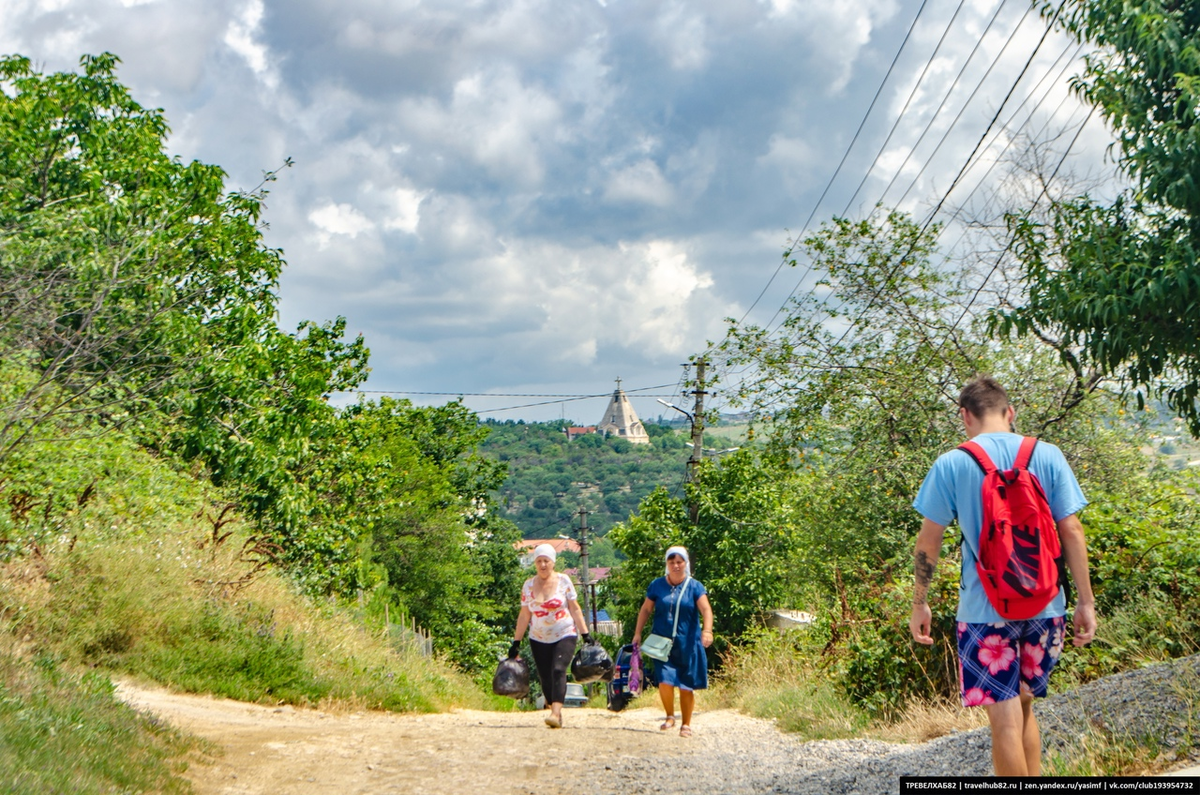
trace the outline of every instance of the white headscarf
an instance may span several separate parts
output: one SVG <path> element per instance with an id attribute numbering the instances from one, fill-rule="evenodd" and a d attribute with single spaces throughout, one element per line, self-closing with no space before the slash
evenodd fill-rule
<path id="1" fill-rule="evenodd" d="M 664 566 L 667 560 L 674 555 L 679 555 L 684 559 L 686 576 L 691 577 L 691 571 L 690 560 L 688 552 L 684 546 L 672 546 L 666 550 L 664 558 Z M 670 570 L 665 568 L 667 574 Z"/>
<path id="2" fill-rule="evenodd" d="M 535 547 L 534 552 L 534 561 L 539 557 L 548 557 L 552 563 L 556 561 L 556 552 L 553 546 L 548 543 L 544 543 Z"/>

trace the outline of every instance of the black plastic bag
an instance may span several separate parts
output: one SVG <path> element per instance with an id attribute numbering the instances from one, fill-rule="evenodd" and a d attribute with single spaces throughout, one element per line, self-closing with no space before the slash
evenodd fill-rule
<path id="1" fill-rule="evenodd" d="M 571 670 L 572 676 L 577 683 L 584 684 L 600 680 L 611 680 L 613 673 L 613 664 L 612 660 L 604 648 L 597 642 L 586 643 L 577 651 L 571 664 Z"/>
<path id="2" fill-rule="evenodd" d="M 494 694 L 516 698 L 521 698 L 527 695 L 530 689 L 530 672 L 527 664 L 521 657 L 506 659 L 500 662 L 493 678 L 492 689 Z"/>

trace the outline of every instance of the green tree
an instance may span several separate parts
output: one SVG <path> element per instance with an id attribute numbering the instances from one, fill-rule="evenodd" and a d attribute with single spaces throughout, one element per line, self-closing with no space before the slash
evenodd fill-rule
<path id="1" fill-rule="evenodd" d="M 100 427 L 128 427 L 145 445 L 203 464 L 215 482 L 231 489 L 284 561 L 324 572 L 314 581 L 345 585 L 353 570 L 349 526 L 327 513 L 323 484 L 307 480 L 323 467 L 314 453 L 335 439 L 336 412 L 324 402 L 330 392 L 348 389 L 365 378 L 367 352 L 362 340 L 344 342 L 344 321 L 302 324 L 294 335 L 280 331 L 275 322 L 282 253 L 263 245 L 260 226 L 265 190 L 226 192 L 222 169 L 197 162 L 184 164 L 164 153 L 168 126 L 160 111 L 142 108 L 115 77 L 115 55 L 84 56 L 82 73 L 37 73 L 25 57 L 0 58 L 0 301 L 0 357 L 29 367 L 36 375 L 0 395 L 0 459 L 30 438 L 55 438 L 57 418 L 76 413 L 96 416 Z"/>
<path id="2" fill-rule="evenodd" d="M 692 526 L 684 500 L 671 497 L 662 487 L 641 502 L 637 515 L 614 527 L 607 537 L 627 559 L 616 572 L 610 592 L 617 603 L 617 614 L 630 631 L 649 582 L 664 574 L 664 553 L 674 543 L 688 547 L 694 576 L 704 583 L 714 610 L 714 626 L 721 644 L 733 642 L 781 604 L 786 588 L 787 566 L 793 535 L 788 498 L 786 473 L 751 450 L 743 450 L 715 462 L 709 462 L 699 469 L 697 480 L 688 485 L 688 499 L 698 502 L 698 521 Z"/>
<path id="3" fill-rule="evenodd" d="M 1108 421 L 1115 407 L 1097 387 L 1101 383 L 1062 366 L 1057 347 L 1039 340 L 1005 345 L 988 344 L 983 323 L 963 316 L 956 272 L 937 257 L 933 229 L 922 230 L 899 212 L 854 222 L 837 218 L 802 243 L 828 297 L 802 297 L 789 304 L 779 332 L 734 326 L 725 349 L 730 363 L 749 372 L 737 398 L 765 415 L 758 433 L 773 456 L 788 465 L 787 496 L 790 557 L 785 578 L 793 601 L 819 613 L 827 642 L 822 669 L 833 672 L 853 700 L 873 710 L 888 711 L 918 692 L 950 694 L 954 688 L 953 643 L 930 652 L 913 650 L 904 628 L 911 596 L 912 542 L 921 520 L 910 504 L 933 459 L 963 441 L 956 405 L 958 388 L 977 372 L 990 372 L 1007 385 L 1018 410 L 1019 430 L 1059 444 L 1088 487 L 1116 485 L 1139 467 L 1136 448 L 1121 428 Z M 958 553 L 950 536 L 936 582 L 935 621 L 944 628 L 953 626 Z"/>
<path id="4" fill-rule="evenodd" d="M 384 398 L 351 406 L 342 415 L 341 435 L 356 488 L 353 504 L 362 508 L 350 513 L 345 504 L 339 514 L 348 515 L 369 539 L 369 551 L 363 555 L 376 569 L 359 575 L 360 583 L 384 586 L 388 598 L 433 633 L 435 645 L 465 668 L 474 669 L 494 651 L 499 634 L 512 629 L 519 604 L 521 576 L 515 542 L 521 537 L 512 524 L 488 515 L 484 496 L 498 487 L 505 474 L 504 465 L 477 455 L 476 448 L 489 431 L 458 401 L 439 407 L 414 407 L 409 401 Z"/>
<path id="5" fill-rule="evenodd" d="M 1133 184 L 1109 204 L 1084 196 L 1056 205 L 1049 223 L 1037 223 L 1027 215 L 1014 215 L 1010 225 L 1027 284 L 1028 298 L 1013 310 L 996 314 L 995 326 L 1000 332 L 1058 338 L 1066 361 L 1081 371 L 1093 370 L 1121 377 L 1143 403 L 1146 392 L 1161 395 L 1175 412 L 1187 419 L 1194 436 L 1200 433 L 1200 337 L 1194 333 L 1200 304 L 1200 124 L 1200 3 L 1153 0 L 1068 0 L 1060 7 L 1047 4 L 1042 13 L 1080 41 L 1098 46 L 1074 84 L 1080 95 L 1100 112 L 1115 133 L 1118 166 Z"/>

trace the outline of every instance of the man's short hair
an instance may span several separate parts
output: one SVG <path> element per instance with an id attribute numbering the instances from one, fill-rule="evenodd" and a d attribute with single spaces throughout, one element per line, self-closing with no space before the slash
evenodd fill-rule
<path id="1" fill-rule="evenodd" d="M 960 408 L 964 408 L 976 418 L 981 418 L 996 412 L 1002 412 L 1008 408 L 1009 402 L 1006 390 L 993 377 L 984 375 L 977 377 L 966 384 L 961 390 L 958 403 Z"/>

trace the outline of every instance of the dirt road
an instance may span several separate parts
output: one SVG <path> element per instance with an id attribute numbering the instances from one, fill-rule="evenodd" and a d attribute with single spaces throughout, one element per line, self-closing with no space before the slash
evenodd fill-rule
<path id="1" fill-rule="evenodd" d="M 274 708 L 214 698 L 179 694 L 121 683 L 117 694 L 130 705 L 215 744 L 217 756 L 194 761 L 187 774 L 200 795 L 374 795 L 378 793 L 512 795 L 664 795 L 788 793 L 798 795 L 898 792 L 900 775 L 991 775 L 990 740 L 986 728 L 942 737 L 924 744 L 900 745 L 870 740 L 803 741 L 778 731 L 772 723 L 724 710 L 699 711 L 693 721 L 695 736 L 689 739 L 657 730 L 662 716 L 657 708 L 629 709 L 619 714 L 597 709 L 564 710 L 565 728 L 551 731 L 542 722 L 543 713 L 462 711 L 433 715 L 401 715 L 373 712 L 335 714 L 289 707 Z M 1103 681 L 1048 701 L 1102 703 Z M 1170 702 L 1163 694 L 1129 702 L 1129 681 L 1122 680 L 1120 703 L 1148 710 Z M 1200 776 L 1200 767 L 1170 774 Z M 1148 680 L 1146 669 L 1126 676 Z M 1178 768 L 1196 762 L 1178 759 Z"/>
<path id="2" fill-rule="evenodd" d="M 689 740 L 657 729 L 662 717 L 658 710 L 640 709 L 616 713 L 595 709 L 566 709 L 564 729 L 554 731 L 543 725 L 541 713 L 504 713 L 468 711 L 431 715 L 398 715 L 374 712 L 335 714 L 289 707 L 274 708 L 208 697 L 178 694 L 121 683 L 117 695 L 135 708 L 152 713 L 172 725 L 213 742 L 222 750 L 217 759 L 193 762 L 187 774 L 201 795 L 301 794 L 335 792 L 345 795 L 384 793 L 486 793 L 490 795 L 576 793 L 621 790 L 622 772 L 637 768 L 639 760 L 650 757 L 658 763 L 706 744 L 702 734 L 749 723 L 755 731 L 777 732 L 770 724 L 723 710 L 697 716 L 697 736 Z"/>

